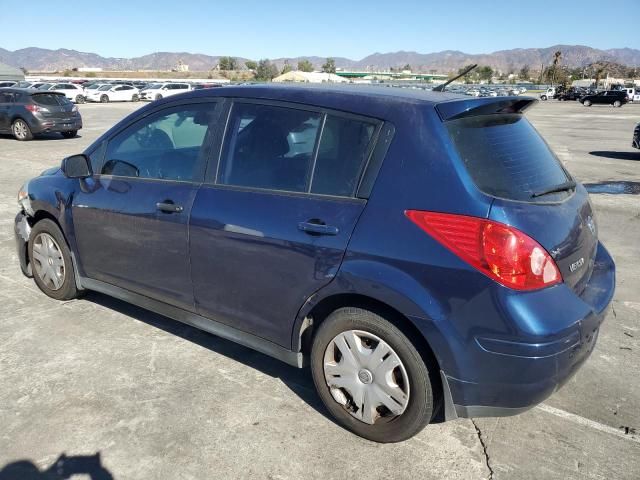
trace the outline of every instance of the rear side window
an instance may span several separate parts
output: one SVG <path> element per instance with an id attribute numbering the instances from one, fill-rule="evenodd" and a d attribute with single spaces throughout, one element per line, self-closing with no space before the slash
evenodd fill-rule
<path id="1" fill-rule="evenodd" d="M 354 195 L 371 150 L 377 123 L 335 115 L 277 106 L 238 103 L 234 105 L 230 119 L 218 179 L 220 184 L 286 191 L 349 197 Z"/>
<path id="2" fill-rule="evenodd" d="M 341 196 L 350 196 L 354 195 L 363 169 L 369 156 L 369 152 L 376 125 L 357 120 L 328 115 L 324 125 L 311 186 L 311 193 Z"/>
<path id="3" fill-rule="evenodd" d="M 505 114 L 468 117 L 447 122 L 447 128 L 455 146 L 470 175 L 480 190 L 489 195 L 519 201 L 533 201 L 532 195 L 568 181 L 568 176 L 555 155 L 537 132 L 524 116 L 517 114 Z"/>
<path id="4" fill-rule="evenodd" d="M 219 176 L 219 183 L 230 185 L 298 192 L 306 192 L 311 169 L 313 153 L 321 118 L 321 113 L 274 106 L 241 103 L 234 105 L 229 123 L 225 153 Z"/>

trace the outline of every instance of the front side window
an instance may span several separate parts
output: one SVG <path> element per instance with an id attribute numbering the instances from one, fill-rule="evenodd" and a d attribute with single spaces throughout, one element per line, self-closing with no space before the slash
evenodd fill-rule
<path id="1" fill-rule="evenodd" d="M 202 149 L 209 130 L 214 128 L 214 118 L 215 104 L 210 103 L 201 105 L 187 105 L 158 113 L 140 121 L 109 140 L 101 173 L 107 175 L 183 181 L 194 181 L 198 173 Z"/>
<path id="2" fill-rule="evenodd" d="M 228 125 L 225 151 L 222 159 L 218 180 L 220 184 L 297 192 L 305 192 L 309 182 L 314 149 L 321 119 L 321 113 L 274 106 L 240 103 L 234 105 Z"/>

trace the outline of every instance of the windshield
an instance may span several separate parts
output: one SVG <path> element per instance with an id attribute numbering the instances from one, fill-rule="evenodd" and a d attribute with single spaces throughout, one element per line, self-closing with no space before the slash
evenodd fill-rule
<path id="1" fill-rule="evenodd" d="M 145 90 L 150 89 L 158 89 L 162 88 L 163 84 L 159 83 L 152 83 L 144 88 Z"/>
<path id="2" fill-rule="evenodd" d="M 41 85 L 36 89 L 41 90 L 47 90 L 52 87 L 52 84 L 49 83 L 45 83 Z"/>
<path id="3" fill-rule="evenodd" d="M 455 146 L 470 175 L 480 190 L 489 195 L 514 200 L 531 201 L 533 194 L 562 184 L 570 180 L 559 161 L 546 143 L 525 117 L 519 114 L 501 114 L 469 117 L 447 122 L 447 128 Z M 568 195 L 565 191 L 562 195 Z"/>
<path id="4" fill-rule="evenodd" d="M 98 88 L 99 91 L 106 91 L 111 89 L 112 87 L 112 85 L 103 85 Z"/>

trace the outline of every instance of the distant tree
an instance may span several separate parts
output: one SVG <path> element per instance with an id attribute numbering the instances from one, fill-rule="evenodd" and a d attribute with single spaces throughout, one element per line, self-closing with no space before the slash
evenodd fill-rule
<path id="1" fill-rule="evenodd" d="M 326 73 L 335 73 L 336 71 L 335 60 L 332 58 L 327 58 L 325 64 L 322 65 L 322 71 Z"/>
<path id="2" fill-rule="evenodd" d="M 405 64 L 402 69 L 402 70 L 411 71 L 412 69 L 410 64 Z"/>
<path id="3" fill-rule="evenodd" d="M 278 75 L 278 70 L 276 65 L 272 63 L 267 59 L 261 59 L 258 63 L 256 70 L 256 79 L 264 81 L 270 81 Z"/>
<path id="4" fill-rule="evenodd" d="M 94 72 L 88 72 L 87 74 L 86 72 L 86 77 L 89 78 L 94 78 L 96 77 L 96 73 Z"/>
<path id="5" fill-rule="evenodd" d="M 237 70 L 238 66 L 238 62 L 236 58 L 227 56 L 223 56 L 225 57 L 220 57 L 219 62 L 219 69 L 223 71 L 226 71 Z"/>
<path id="6" fill-rule="evenodd" d="M 63 75 L 64 77 L 68 77 L 72 76 L 72 70 L 66 69 L 65 71 L 64 69 Z"/>
<path id="7" fill-rule="evenodd" d="M 561 51 L 557 51 L 554 53 L 554 57 L 552 65 L 553 67 L 552 73 L 553 75 L 551 79 L 552 85 L 558 80 L 557 75 L 559 70 L 559 66 L 562 54 Z"/>
<path id="8" fill-rule="evenodd" d="M 529 65 L 525 65 L 520 69 L 519 74 L 519 78 L 523 80 L 529 80 L 530 78 L 530 69 Z"/>
<path id="9" fill-rule="evenodd" d="M 25 76 L 29 75 L 29 74 L 28 70 L 24 67 L 20 67 L 20 69 Z"/>
<path id="10" fill-rule="evenodd" d="M 308 60 L 304 59 L 306 60 L 299 61 L 297 65 L 297 70 L 304 72 L 313 72 L 314 68 L 312 63 Z"/>
<path id="11" fill-rule="evenodd" d="M 477 71 L 479 79 L 491 82 L 494 73 L 493 69 L 489 66 L 482 66 L 484 67 L 480 67 Z"/>
<path id="12" fill-rule="evenodd" d="M 250 70 L 256 70 L 258 65 L 257 62 L 250 60 L 248 61 L 246 61 L 245 64 L 246 68 Z"/>
<path id="13" fill-rule="evenodd" d="M 284 74 L 289 72 L 292 71 L 292 67 L 291 66 L 288 62 L 289 61 L 285 61 L 285 63 L 281 71 L 281 74 Z"/>

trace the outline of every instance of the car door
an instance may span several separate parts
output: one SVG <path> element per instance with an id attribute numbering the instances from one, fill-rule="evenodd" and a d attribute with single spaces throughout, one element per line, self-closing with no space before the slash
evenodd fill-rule
<path id="1" fill-rule="evenodd" d="M 187 309 L 193 309 L 193 298 L 188 251 L 188 222 L 194 196 L 202 181 L 211 139 L 217 125 L 218 102 L 198 102 L 163 107 L 133 122 L 107 140 L 98 172 L 85 182 L 73 201 L 72 213 L 80 262 L 84 276 L 121 287 Z"/>
<path id="2" fill-rule="evenodd" d="M 10 130 L 11 110 L 13 104 L 14 94 L 9 92 L 0 92 L 0 130 L 5 131 Z"/>
<path id="3" fill-rule="evenodd" d="M 366 202 L 355 195 L 362 172 L 371 152 L 379 122 L 369 119 L 319 111 L 285 104 L 263 104 L 247 101 L 236 101 L 230 110 L 219 164 L 196 195 L 190 223 L 190 248 L 195 300 L 198 313 L 241 330 L 252 333 L 290 349 L 292 326 L 298 310 L 311 295 L 334 278 L 341 263 L 348 241 Z"/>
<path id="4" fill-rule="evenodd" d="M 125 86 L 117 86 L 119 87 L 114 88 L 112 92 L 109 93 L 113 94 L 113 96 L 112 100 L 115 101 L 122 101 L 126 98 L 124 98 L 125 91 L 124 93 Z"/>

